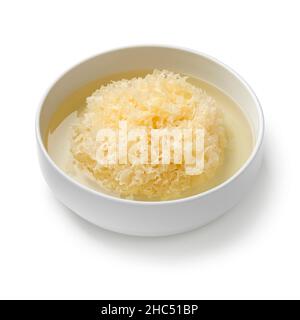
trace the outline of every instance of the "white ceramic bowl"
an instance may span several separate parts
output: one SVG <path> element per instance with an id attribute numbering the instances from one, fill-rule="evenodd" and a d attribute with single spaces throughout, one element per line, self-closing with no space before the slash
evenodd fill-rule
<path id="1" fill-rule="evenodd" d="M 178 48 L 158 46 L 140 46 L 119 49 L 103 53 L 89 59 L 77 65 L 65 73 L 56 81 L 46 95 L 37 113 L 36 132 L 40 164 L 45 178 L 50 187 L 60 201 L 83 218 L 103 228 L 117 232 L 133 235 L 148 236 L 157 236 L 174 234 L 184 232 L 204 225 L 220 216 L 227 210 L 235 205 L 253 183 L 262 161 L 262 144 L 264 128 L 263 114 L 259 103 L 254 93 L 241 77 L 228 67 L 212 58 L 200 53 Z M 96 192 L 78 183 L 58 168 L 47 152 L 43 139 L 51 117 L 61 101 L 76 89 L 93 80 L 112 74 L 134 70 L 155 69 L 153 68 L 167 69 L 177 72 L 189 74 L 213 84 L 221 89 L 235 100 L 249 118 L 254 134 L 255 144 L 251 155 L 248 160 L 236 174 L 220 185 L 204 193 L 179 200 L 155 202 L 144 202 L 121 199 Z"/>

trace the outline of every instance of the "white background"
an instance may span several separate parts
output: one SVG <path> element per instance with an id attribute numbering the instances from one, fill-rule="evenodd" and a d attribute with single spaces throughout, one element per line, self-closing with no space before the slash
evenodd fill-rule
<path id="1" fill-rule="evenodd" d="M 0 8 L 0 99 L 1 104 L 0 127 L 1 195 L 0 218 L 0 298 L 90 298 L 97 299 L 124 298 L 215 299 L 224 298 L 300 298 L 300 226 L 299 193 L 300 163 L 299 140 L 300 94 L 299 1 L 134 1 L 52 1 L 1 1 Z M 163 44 L 187 47 L 210 54 L 232 67 L 248 81 L 258 96 L 265 112 L 266 126 L 265 161 L 254 188 L 240 204 L 217 221 L 201 229 L 183 235 L 154 239 L 123 236 L 99 229 L 82 220 L 55 200 L 42 177 L 37 160 L 34 129 L 35 113 L 45 91 L 60 74 L 77 62 L 102 51 L 132 44 Z"/>

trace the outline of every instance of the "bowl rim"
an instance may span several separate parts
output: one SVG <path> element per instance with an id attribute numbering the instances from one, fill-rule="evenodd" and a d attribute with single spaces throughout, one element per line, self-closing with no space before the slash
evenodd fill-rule
<path id="1" fill-rule="evenodd" d="M 217 59 L 207 54 L 191 49 L 179 46 L 165 45 L 153 45 L 147 44 L 145 45 L 132 45 L 119 47 L 101 52 L 82 60 L 70 67 L 54 80 L 42 98 L 36 113 L 35 126 L 36 140 L 37 138 L 38 145 L 44 156 L 58 174 L 62 175 L 66 179 L 72 184 L 86 192 L 90 193 L 95 196 L 108 200 L 125 204 L 144 206 L 171 205 L 191 201 L 205 197 L 224 188 L 238 178 L 249 166 L 255 159 L 262 146 L 265 128 L 264 114 L 260 103 L 255 93 L 248 83 L 235 71 L 230 67 Z M 198 55 L 213 62 L 235 76 L 244 86 L 248 91 L 256 106 L 258 117 L 258 132 L 256 141 L 251 153 L 246 162 L 229 178 L 220 184 L 204 192 L 187 197 L 172 200 L 152 201 L 145 201 L 120 198 L 94 190 L 78 182 L 57 166 L 50 156 L 45 147 L 41 134 L 40 121 L 44 103 L 49 93 L 55 84 L 59 81 L 69 72 L 83 64 L 99 56 L 112 53 L 119 51 L 131 49 L 138 49 L 140 48 L 159 48 L 177 50 Z"/>

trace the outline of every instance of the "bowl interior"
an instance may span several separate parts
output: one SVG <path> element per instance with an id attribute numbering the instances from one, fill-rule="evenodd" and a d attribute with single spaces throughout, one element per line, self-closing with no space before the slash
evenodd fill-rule
<path id="1" fill-rule="evenodd" d="M 162 47 L 130 47 L 104 53 L 89 59 L 77 65 L 64 74 L 52 87 L 46 96 L 41 108 L 38 120 L 39 129 L 44 145 L 47 130 L 51 117 L 65 97 L 72 93 L 73 91 L 94 80 L 113 74 L 127 72 L 134 70 L 144 70 L 157 68 L 162 69 L 168 69 L 176 72 L 188 74 L 194 77 L 199 78 L 216 86 L 232 98 L 241 108 L 247 117 L 252 128 L 253 132 L 253 136 L 256 143 L 262 131 L 262 117 L 260 108 L 256 98 L 248 86 L 237 74 L 221 63 L 211 58 L 204 55 L 176 48 Z"/>

